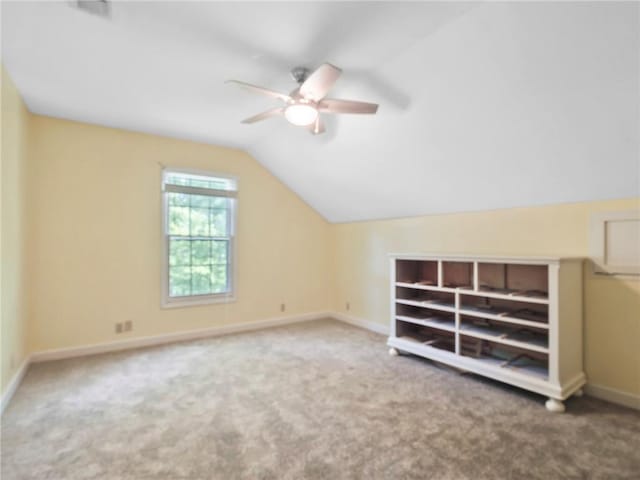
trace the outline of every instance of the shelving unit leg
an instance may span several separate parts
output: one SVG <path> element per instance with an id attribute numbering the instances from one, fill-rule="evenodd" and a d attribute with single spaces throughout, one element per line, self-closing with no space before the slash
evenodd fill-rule
<path id="1" fill-rule="evenodd" d="M 565 411 L 565 407 L 563 402 L 559 400 L 553 398 L 549 398 L 545 404 L 546 409 L 551 412 L 558 413 L 562 413 Z"/>
<path id="2" fill-rule="evenodd" d="M 396 348 L 392 347 L 390 348 L 389 349 L 389 355 L 394 356 L 399 356 L 399 352 Z"/>

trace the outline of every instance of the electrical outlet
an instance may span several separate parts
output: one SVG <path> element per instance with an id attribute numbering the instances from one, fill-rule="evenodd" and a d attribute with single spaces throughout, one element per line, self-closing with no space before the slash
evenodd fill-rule
<path id="1" fill-rule="evenodd" d="M 115 333 L 118 334 L 122 333 L 123 329 L 123 324 L 120 322 L 119 322 L 115 324 Z"/>
<path id="2" fill-rule="evenodd" d="M 286 307 L 284 303 L 282 303 L 280 307 L 280 311 L 283 312 L 285 312 Z"/>
<path id="3" fill-rule="evenodd" d="M 346 302 L 345 307 L 348 312 L 350 309 L 350 302 Z"/>
<path id="4" fill-rule="evenodd" d="M 126 321 L 124 323 L 123 331 L 128 332 L 132 330 L 132 321 L 130 320 Z"/>

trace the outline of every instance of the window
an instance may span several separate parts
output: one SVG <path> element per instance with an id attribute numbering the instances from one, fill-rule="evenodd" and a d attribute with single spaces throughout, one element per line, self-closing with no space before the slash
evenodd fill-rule
<path id="1" fill-rule="evenodd" d="M 165 260 L 164 291 L 164 305 L 169 306 L 190 303 L 207 303 L 228 300 L 233 297 L 233 264 L 235 207 L 237 188 L 235 179 L 218 175 L 172 170 L 165 170 L 163 176 Z"/>

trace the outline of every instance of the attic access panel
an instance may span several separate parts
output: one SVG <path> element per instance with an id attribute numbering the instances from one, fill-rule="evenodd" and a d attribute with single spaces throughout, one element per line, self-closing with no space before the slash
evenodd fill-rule
<path id="1" fill-rule="evenodd" d="M 631 211 L 608 212 L 601 212 L 593 214 L 591 220 L 591 255 L 593 263 L 594 273 L 610 275 L 625 275 L 640 276 L 640 210 L 629 210 Z"/>

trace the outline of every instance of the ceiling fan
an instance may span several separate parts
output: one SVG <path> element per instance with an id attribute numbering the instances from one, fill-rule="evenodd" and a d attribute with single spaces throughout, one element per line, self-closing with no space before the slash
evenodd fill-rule
<path id="1" fill-rule="evenodd" d="M 354 114 L 375 114 L 378 108 L 377 104 L 349 100 L 325 98 L 327 94 L 341 74 L 342 70 L 328 63 L 324 63 L 313 72 L 303 67 L 296 67 L 290 73 L 300 86 L 288 94 L 280 93 L 272 90 L 235 80 L 229 80 L 225 83 L 232 83 L 252 91 L 282 100 L 285 104 L 280 107 L 269 110 L 243 120 L 242 123 L 249 124 L 273 117 L 283 115 L 292 125 L 307 127 L 313 135 L 324 133 L 325 128 L 319 113 L 339 114 L 343 113 Z"/>

